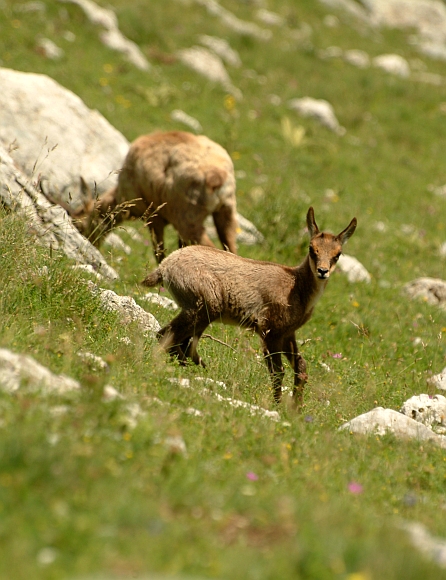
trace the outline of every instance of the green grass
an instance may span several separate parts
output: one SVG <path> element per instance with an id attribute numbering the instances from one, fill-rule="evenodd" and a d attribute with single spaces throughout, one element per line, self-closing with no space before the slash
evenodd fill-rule
<path id="1" fill-rule="evenodd" d="M 80 393 L 61 396 L 36 394 L 24 388 L 13 394 L 0 393 L 0 577 L 8 580 L 148 576 L 266 580 L 279 578 L 361 580 L 438 578 L 445 573 L 418 553 L 398 526 L 402 520 L 422 522 L 433 534 L 446 538 L 444 491 L 446 469 L 444 452 L 434 446 L 386 437 L 357 438 L 336 430 L 342 423 L 379 405 L 397 410 L 411 395 L 432 391 L 425 378 L 446 366 L 446 314 L 422 302 L 409 302 L 401 292 L 402 284 L 421 275 L 446 279 L 445 259 L 437 251 L 445 240 L 446 202 L 428 189 L 446 183 L 444 159 L 446 89 L 393 77 L 373 68 L 361 71 L 340 60 L 319 60 L 318 51 L 332 45 L 366 50 L 372 57 L 393 51 L 411 60 L 421 58 L 400 31 L 369 30 L 339 13 L 340 27 L 330 29 L 322 23 L 328 9 L 315 1 L 270 0 L 268 7 L 285 17 L 290 28 L 311 25 L 311 37 L 299 41 L 288 31 L 275 30 L 267 43 L 235 34 L 197 4 L 114 0 L 99 3 L 115 8 L 122 31 L 139 45 L 155 66 L 149 74 L 139 71 L 99 42 L 98 31 L 75 5 L 45 1 L 46 13 L 21 12 L 16 1 L 0 1 L 0 65 L 50 75 L 99 111 L 130 140 L 153 129 L 184 129 L 170 119 L 170 111 L 179 107 L 200 120 L 206 134 L 227 148 L 244 177 L 238 180 L 238 209 L 264 233 L 267 241 L 259 247 L 240 246 L 241 255 L 296 265 L 304 256 L 308 242 L 303 233 L 306 211 L 312 203 L 319 226 L 338 233 L 356 215 L 359 227 L 345 250 L 359 259 L 373 275 L 371 284 L 352 284 L 336 273 L 310 322 L 297 333 L 310 371 L 303 413 L 297 414 L 284 402 L 278 422 L 219 401 L 217 394 L 274 410 L 270 385 L 257 338 L 237 328 L 214 325 L 208 332 L 234 349 L 204 338 L 199 349 L 208 366 L 205 370 L 173 364 L 136 326 L 124 327 L 114 314 L 105 313 L 85 285 L 85 279 L 64 257 L 32 243 L 21 219 L 0 209 L 0 347 L 30 355 L 53 371 L 74 377 L 83 385 Z M 197 42 L 198 32 L 226 38 L 242 57 L 243 68 L 227 70 L 245 97 L 236 103 L 221 89 L 167 57 Z M 127 257 L 103 247 L 104 256 L 120 275 L 112 290 L 132 296 L 164 325 L 172 314 L 142 301 L 139 283 L 154 263 L 150 245 L 138 244 L 122 232 L 133 253 Z M 287 100 L 306 95 L 329 100 L 347 133 L 342 138 L 287 109 Z M 34 48 L 38 34 L 49 37 L 66 51 L 60 62 L 45 60 Z M 301 147 L 290 146 L 281 131 L 284 117 L 306 130 Z M 76 356 L 85 349 L 106 359 L 109 371 L 93 371 Z M 255 4 L 222 0 L 241 19 L 254 20 Z M 105 385 L 112 384 L 126 399 L 103 402 L 102 393 Z M 444 63 L 422 58 L 430 72 L 446 75 Z M 225 382 L 227 390 L 215 385 L 205 392 L 197 376 Z M 135 427 L 128 405 L 141 408 Z M 191 389 L 176 384 L 179 378 L 190 378 Z M 350 492 L 350 483 L 361 484 L 362 493 Z M 168 247 L 175 248 L 175 234 L 168 232 Z M 66 41 L 65 31 L 75 33 L 75 42 Z M 284 386 L 293 386 L 288 367 Z M 281 103 L 273 106 L 270 95 L 279 95 Z M 186 454 L 175 442 L 184 441 Z M 261 76 L 245 75 L 250 68 Z"/>

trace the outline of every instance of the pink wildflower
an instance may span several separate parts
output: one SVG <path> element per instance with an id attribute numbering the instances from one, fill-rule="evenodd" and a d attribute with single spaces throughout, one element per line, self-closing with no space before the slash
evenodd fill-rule
<path id="1" fill-rule="evenodd" d="M 348 489 L 350 493 L 357 494 L 361 494 L 363 491 L 363 487 L 362 485 L 358 483 L 353 481 L 348 484 Z"/>
<path id="2" fill-rule="evenodd" d="M 249 480 L 254 481 L 258 480 L 258 476 L 254 473 L 253 472 L 249 472 L 245 474 L 247 475 L 246 476 Z"/>

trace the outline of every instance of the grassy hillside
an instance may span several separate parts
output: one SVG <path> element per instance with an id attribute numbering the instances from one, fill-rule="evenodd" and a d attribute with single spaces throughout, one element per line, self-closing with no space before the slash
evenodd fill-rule
<path id="1" fill-rule="evenodd" d="M 0 393 L 0 578 L 176 578 L 358 580 L 439 578 L 446 573 L 415 551 L 399 525 L 405 520 L 423 523 L 435 535 L 445 538 L 445 452 L 433 446 L 386 437 L 357 438 L 336 430 L 342 423 L 378 405 L 396 409 L 413 394 L 434 392 L 425 379 L 446 367 L 446 314 L 422 302 L 411 302 L 400 292 L 404 283 L 422 275 L 446 279 L 446 261 L 438 251 L 446 236 L 446 200 L 431 190 L 445 183 L 446 85 L 435 86 L 388 74 L 376 68 L 359 69 L 339 59 L 322 59 L 319 52 L 331 46 L 364 50 L 372 57 L 387 53 L 401 54 L 416 68 L 446 76 L 446 64 L 421 57 L 402 32 L 372 29 L 313 0 L 269 0 L 266 7 L 285 18 L 285 27 L 266 26 L 255 19 L 257 3 L 222 0 L 221 4 L 239 18 L 271 30 L 271 40 L 264 41 L 235 33 L 199 4 L 178 1 L 110 0 L 97 3 L 114 8 L 123 34 L 137 43 L 154 67 L 143 73 L 99 42 L 99 31 L 76 5 L 44 0 L 45 11 L 27 11 L 15 0 L 1 0 L 0 5 L 0 66 L 48 74 L 100 112 L 130 140 L 154 129 L 186 129 L 169 116 L 177 108 L 199 119 L 205 134 L 229 149 L 238 175 L 238 209 L 264 233 L 267 242 L 260 246 L 240 246 L 240 255 L 295 265 L 305 256 L 308 240 L 304 235 L 305 213 L 312 204 L 320 227 L 338 233 L 356 215 L 359 227 L 345 250 L 359 259 L 373 276 L 371 284 L 350 284 L 342 274 L 335 274 L 311 321 L 297 333 L 310 371 L 303 413 L 298 415 L 285 403 L 276 409 L 257 338 L 236 328 L 214 325 L 209 332 L 222 343 L 203 338 L 200 350 L 208 369 L 181 368 L 159 352 L 155 341 L 103 310 L 65 259 L 31 243 L 21 220 L 0 210 L 0 346 L 31 355 L 55 373 L 63 373 L 81 381 L 81 394 L 44 397 L 25 388 L 13 394 Z M 225 38 L 241 57 L 242 68 L 227 67 L 234 85 L 243 92 L 242 101 L 187 68 L 174 57 L 177 50 L 197 44 L 199 33 Z M 142 224 L 133 224 L 148 243 L 137 243 L 124 231 L 121 235 L 133 250 L 130 256 L 104 248 L 103 253 L 121 276 L 111 289 L 133 297 L 164 324 L 173 314 L 139 300 L 144 291 L 137 285 L 155 262 Z M 340 136 L 288 109 L 287 100 L 305 96 L 329 100 L 347 134 Z M 38 36 L 48 37 L 66 52 L 60 61 L 47 60 L 35 47 Z M 223 396 L 279 412 L 279 421 L 229 405 Z M 84 349 L 107 360 L 108 370 L 93 370 L 77 356 Z M 102 393 L 104 385 L 113 385 L 126 399 L 103 402 Z M 302 142 L 293 146 L 283 129 L 287 124 L 305 133 Z M 208 382 L 206 393 L 198 377 L 224 382 L 227 388 Z M 327 26 L 327 14 L 336 15 L 338 26 Z M 285 386 L 292 386 L 291 371 L 287 367 Z M 189 388 L 178 385 L 178 379 L 190 379 Z M 175 234 L 170 231 L 169 248 L 175 248 Z"/>

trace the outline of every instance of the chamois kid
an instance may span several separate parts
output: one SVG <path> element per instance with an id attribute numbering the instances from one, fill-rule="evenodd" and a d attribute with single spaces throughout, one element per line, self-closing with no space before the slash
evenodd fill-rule
<path id="1" fill-rule="evenodd" d="M 157 269 L 150 273 L 142 283 L 150 287 L 162 284 L 168 289 L 182 310 L 173 320 L 159 331 L 158 338 L 164 349 L 184 363 L 189 356 L 195 364 L 205 366 L 197 351 L 197 344 L 206 327 L 215 320 L 252 329 L 260 336 L 266 363 L 272 379 L 275 401 L 280 402 L 284 372 L 281 355 L 285 353 L 294 371 L 293 399 L 296 405 L 302 405 L 304 385 L 306 380 L 306 362 L 297 349 L 295 332 L 309 320 L 316 304 L 323 292 L 341 254 L 343 245 L 355 231 L 357 223 L 356 218 L 338 235 L 320 231 L 315 221 L 313 208 L 309 207 L 306 220 L 310 236 L 309 253 L 301 264 L 294 268 L 274 263 L 249 259 L 206 246 L 190 246 L 175 251 L 162 262 Z"/>

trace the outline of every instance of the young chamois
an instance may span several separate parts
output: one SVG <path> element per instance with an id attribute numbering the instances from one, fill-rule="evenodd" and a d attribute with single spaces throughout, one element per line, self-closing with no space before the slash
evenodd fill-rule
<path id="1" fill-rule="evenodd" d="M 126 219 L 147 218 L 156 257 L 159 264 L 165 256 L 164 239 L 164 227 L 171 223 L 179 233 L 180 245 L 195 244 L 214 246 L 207 234 L 203 223 L 206 217 L 212 214 L 217 233 L 224 249 L 236 254 L 236 233 L 237 227 L 234 167 L 231 158 L 225 149 L 205 136 L 178 131 L 166 132 L 157 132 L 137 138 L 131 145 L 119 175 L 117 186 L 95 200 L 83 182 L 82 189 L 84 196 L 82 212 L 76 216 L 78 229 L 85 235 L 96 230 L 96 234 L 102 235 L 110 228 Z"/>
<path id="2" fill-rule="evenodd" d="M 168 324 L 159 331 L 158 337 L 162 347 L 184 363 L 189 356 L 195 364 L 205 366 L 197 351 L 197 344 L 203 332 L 211 322 L 218 321 L 252 329 L 260 336 L 266 363 L 272 379 L 275 401 L 280 402 L 284 372 L 281 355 L 285 354 L 294 370 L 294 385 L 293 396 L 296 406 L 303 403 L 303 391 L 306 378 L 306 362 L 298 351 L 294 332 L 310 319 L 316 303 L 322 294 L 341 254 L 343 245 L 356 230 L 357 220 L 353 218 L 347 228 L 337 235 L 320 231 L 315 221 L 313 208 L 309 207 L 306 220 L 310 236 L 309 253 L 300 265 L 293 268 L 274 263 L 243 258 L 214 248 L 193 246 L 177 250 L 164 260 L 157 269 L 149 274 L 142 283 L 151 287 L 162 283 L 170 292 L 182 311 Z"/>

